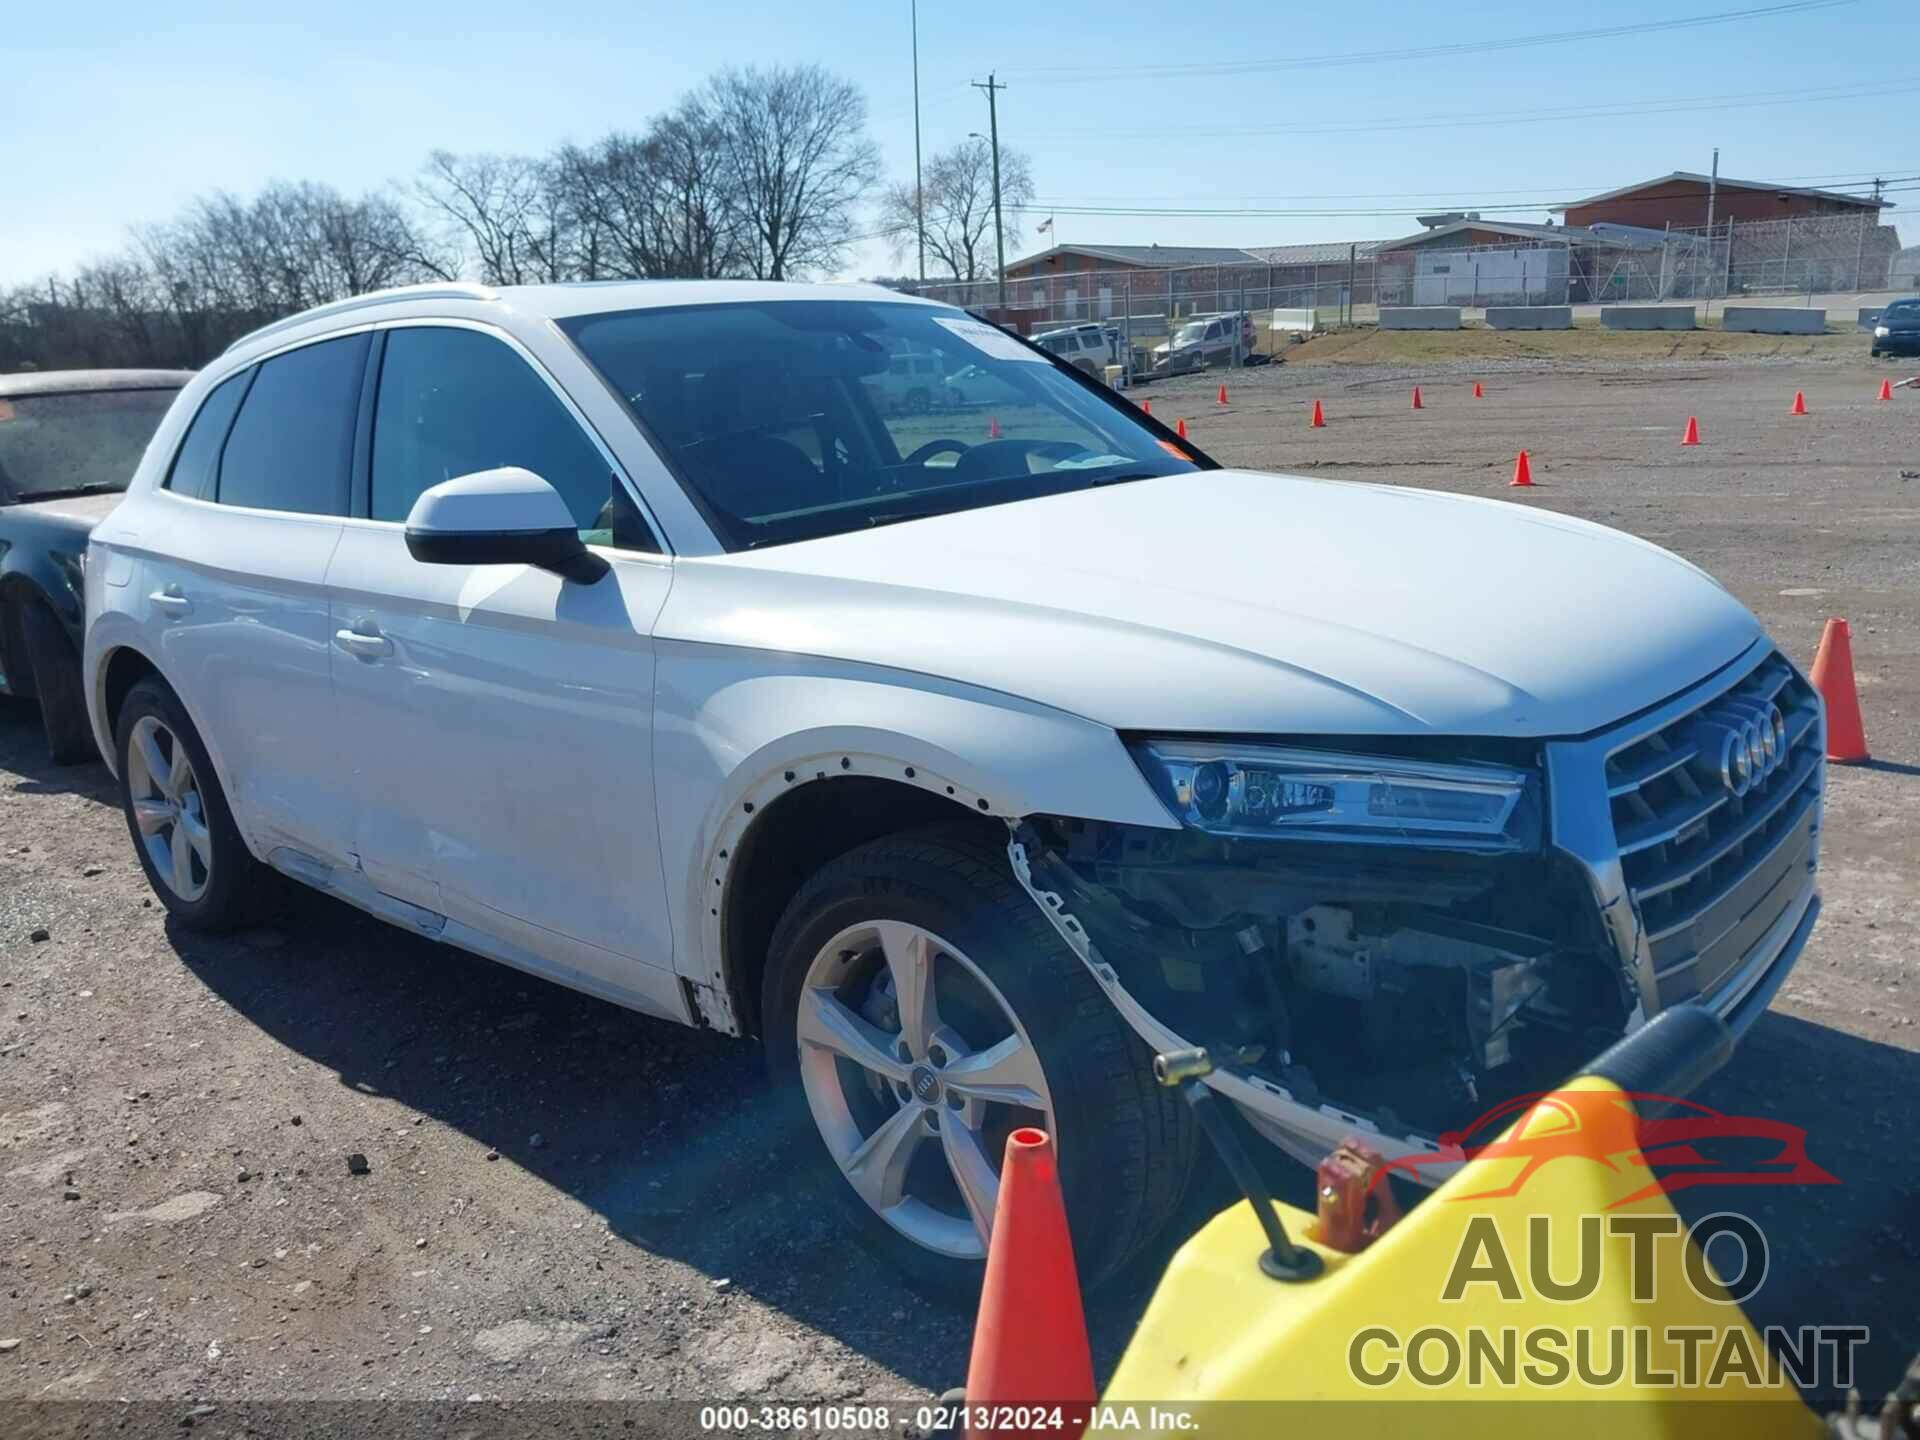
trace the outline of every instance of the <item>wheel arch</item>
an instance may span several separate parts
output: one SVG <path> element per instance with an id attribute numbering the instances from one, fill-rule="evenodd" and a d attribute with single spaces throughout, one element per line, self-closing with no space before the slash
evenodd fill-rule
<path id="1" fill-rule="evenodd" d="M 830 770 L 803 775 L 774 793 L 732 843 L 715 857 L 720 894 L 709 908 L 709 920 L 717 921 L 719 954 L 726 993 L 736 1028 L 747 1035 L 760 1033 L 762 983 L 772 934 L 796 893 L 826 863 L 870 841 L 892 834 L 943 825 L 972 830 L 997 840 L 1004 836 L 1004 822 L 981 813 L 959 797 L 941 793 L 947 786 L 922 786 L 913 778 Z"/>
<path id="2" fill-rule="evenodd" d="M 674 646 L 664 653 L 657 673 L 652 762 L 660 857 L 674 939 L 674 963 L 697 1023 L 739 1034 L 756 1022 L 764 920 L 774 901 L 739 902 L 777 874 L 782 888 L 869 837 L 945 821 L 992 825 L 1002 847 L 1006 823 L 1035 812 L 1163 826 L 1174 823 L 1113 730 L 1095 721 L 998 692 L 884 668 L 809 657 Z M 780 836 L 792 837 L 793 854 L 768 861 Z"/>
<path id="3" fill-rule="evenodd" d="M 119 716 L 128 694 L 140 682 L 150 677 L 165 679 L 156 663 L 141 650 L 130 644 L 119 644 L 105 651 L 92 672 L 90 706 L 98 747 L 109 769 L 117 775 L 117 756 L 114 752 Z"/>

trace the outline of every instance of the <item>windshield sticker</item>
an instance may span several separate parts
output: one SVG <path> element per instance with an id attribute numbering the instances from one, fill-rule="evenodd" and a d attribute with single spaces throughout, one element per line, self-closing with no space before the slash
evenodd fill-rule
<path id="1" fill-rule="evenodd" d="M 1048 363 L 1046 356 L 1028 349 L 1017 340 L 991 325 L 972 319 L 954 319 L 934 317 L 935 323 L 989 357 L 1000 359 L 1044 364 Z"/>

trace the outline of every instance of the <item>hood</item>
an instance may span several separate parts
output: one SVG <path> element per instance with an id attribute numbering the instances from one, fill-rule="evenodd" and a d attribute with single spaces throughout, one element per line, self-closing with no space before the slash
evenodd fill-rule
<path id="1" fill-rule="evenodd" d="M 1588 732 L 1661 700 L 1729 663 L 1763 634 L 1755 618 L 1692 564 L 1626 534 L 1516 504 L 1393 487 L 1225 470 L 1174 476 L 920 520 L 755 552 L 681 561 L 658 632 L 662 639 L 768 648 L 918 671 L 1014 694 L 1124 729 L 1197 733 L 1563 735 Z"/>
<path id="2" fill-rule="evenodd" d="M 10 517 L 35 521 L 43 528 L 71 528 L 77 535 L 85 536 L 124 499 L 124 493 L 76 496 L 37 501 L 27 499 L 0 509 L 0 524 Z"/>

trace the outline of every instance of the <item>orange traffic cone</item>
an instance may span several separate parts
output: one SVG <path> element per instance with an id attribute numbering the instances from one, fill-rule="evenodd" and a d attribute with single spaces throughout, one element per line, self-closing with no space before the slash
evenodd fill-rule
<path id="1" fill-rule="evenodd" d="M 1227 386 L 1223 382 L 1218 388 L 1217 404 L 1224 406 L 1229 404 Z"/>
<path id="2" fill-rule="evenodd" d="M 1803 391 L 1796 391 L 1790 411 L 1792 415 L 1803 415 L 1808 414 Z"/>
<path id="3" fill-rule="evenodd" d="M 1869 759 L 1853 670 L 1848 621 L 1838 617 L 1827 620 L 1812 668 L 1810 679 L 1825 701 L 1827 713 L 1827 758 L 1833 762 L 1856 763 Z"/>
<path id="4" fill-rule="evenodd" d="M 1006 1146 L 965 1390 L 967 1407 L 1061 1406 L 1068 1425 L 1052 1434 L 1079 1437 L 1096 1397 L 1087 1333 L 1052 1140 L 1043 1130 L 1022 1127 L 1011 1131 Z M 968 1425 L 965 1435 L 991 1434 Z"/>
<path id="5" fill-rule="evenodd" d="M 1700 445 L 1700 438 L 1697 417 L 1690 415 L 1681 444 L 1684 447 Z"/>
<path id="6" fill-rule="evenodd" d="M 1419 385 L 1414 385 L 1412 393 L 1412 398 L 1411 409 L 1418 410 L 1424 409 Z"/>
<path id="7" fill-rule="evenodd" d="M 1316 398 L 1313 403 L 1310 422 L 1310 428 L 1324 428 L 1325 423 L 1321 401 Z"/>
<path id="8" fill-rule="evenodd" d="M 1187 426 L 1184 418 L 1177 419 L 1176 432 L 1177 436 L 1182 439 L 1187 439 Z"/>
<path id="9" fill-rule="evenodd" d="M 1143 414 L 1151 414 L 1151 403 L 1150 398 L 1143 398 L 1140 403 Z"/>
<path id="10" fill-rule="evenodd" d="M 1472 396 L 1477 399 L 1483 398 L 1483 390 L 1481 382 L 1475 381 L 1473 385 Z"/>
<path id="11" fill-rule="evenodd" d="M 1890 380 L 1883 378 L 1877 397 L 1881 401 L 1890 401 L 1892 397 L 1892 390 Z"/>
<path id="12" fill-rule="evenodd" d="M 1002 432 L 996 417 L 990 416 L 987 434 L 987 439 L 997 439 L 1002 438 Z"/>
<path id="13" fill-rule="evenodd" d="M 1512 478 L 1510 482 L 1510 487 L 1532 487 L 1534 483 L 1531 478 L 1528 452 L 1523 449 L 1518 454 Z"/>

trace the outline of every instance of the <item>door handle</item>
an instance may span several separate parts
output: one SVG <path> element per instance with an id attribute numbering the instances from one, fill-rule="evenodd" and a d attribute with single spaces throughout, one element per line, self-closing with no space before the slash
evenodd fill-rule
<path id="1" fill-rule="evenodd" d="M 341 629 L 336 632 L 335 640 L 348 652 L 363 658 L 376 658 L 390 655 L 393 651 L 392 641 L 382 634 L 366 632 L 354 629 Z"/>
<path id="2" fill-rule="evenodd" d="M 169 614 L 182 615 L 189 613 L 192 608 L 191 601 L 174 586 L 170 586 L 165 589 L 150 594 L 149 601 L 154 607 Z"/>

